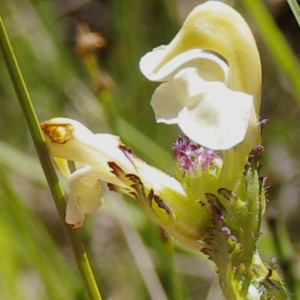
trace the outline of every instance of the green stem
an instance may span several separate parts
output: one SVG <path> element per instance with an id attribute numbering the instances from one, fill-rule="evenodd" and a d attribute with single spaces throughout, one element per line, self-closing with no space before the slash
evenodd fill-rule
<path id="1" fill-rule="evenodd" d="M 292 11 L 299 26 L 300 26 L 300 8 L 298 3 L 297 0 L 287 0 L 288 3 Z"/>
<path id="2" fill-rule="evenodd" d="M 43 137 L 36 114 L 25 83 L 8 36 L 0 14 L 0 47 L 13 85 L 16 93 L 24 116 L 36 149 L 39 159 L 47 180 L 51 192 L 58 212 L 74 255 L 89 296 L 93 300 L 100 300 L 102 299 L 92 271 L 88 258 L 78 233 L 77 230 L 74 230 L 64 222 L 64 217 L 66 204 L 63 191 L 52 164 L 52 162 L 45 147 Z"/>
<path id="3" fill-rule="evenodd" d="M 233 279 L 232 270 L 233 268 L 230 262 L 227 261 L 227 257 L 224 257 L 224 261 L 220 261 L 220 266 L 221 267 L 217 266 L 219 271 L 219 283 L 222 291 L 226 300 L 242 300 L 239 295 L 238 291 L 234 288 L 233 283 Z"/>

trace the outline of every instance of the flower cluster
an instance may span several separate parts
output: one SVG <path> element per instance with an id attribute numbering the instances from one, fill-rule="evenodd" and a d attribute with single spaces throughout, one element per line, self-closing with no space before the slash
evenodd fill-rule
<path id="1" fill-rule="evenodd" d="M 66 211 L 66 222 L 77 228 L 82 225 L 85 214 L 96 210 L 102 203 L 103 188 L 99 181 L 108 183 L 110 189 L 130 196 L 138 200 L 151 218 L 169 233 L 190 247 L 200 249 L 207 232 L 206 228 L 211 225 L 211 210 L 207 195 L 216 195 L 223 189 L 234 191 L 240 197 L 245 184 L 244 169 L 250 152 L 259 139 L 260 133 L 257 120 L 260 102 L 261 74 L 260 60 L 254 39 L 244 19 L 232 8 L 220 2 L 212 1 L 196 7 L 189 15 L 178 33 L 169 45 L 157 48 L 143 56 L 140 61 L 140 67 L 143 74 L 151 80 L 164 82 L 154 92 L 151 102 L 158 122 L 176 123 L 188 137 L 178 139 L 174 145 L 174 162 L 176 179 L 138 159 L 121 141 L 119 137 L 108 134 L 94 134 L 82 124 L 74 120 L 63 118 L 51 119 L 41 124 L 47 148 L 68 180 L 70 193 Z M 70 171 L 69 162 L 73 162 L 75 171 Z"/>
<path id="2" fill-rule="evenodd" d="M 259 260 L 256 247 L 261 221 L 265 208 L 264 180 L 259 177 L 259 160 L 264 147 L 259 145 L 261 133 L 259 119 L 261 84 L 261 63 L 257 47 L 251 31 L 242 16 L 228 5 L 217 1 L 210 1 L 197 7 L 191 12 L 175 37 L 168 45 L 160 46 L 145 54 L 140 61 L 141 72 L 150 80 L 162 82 L 153 94 L 151 102 L 157 122 L 177 124 L 186 136 L 178 139 L 174 144 L 175 178 L 149 165 L 135 156 L 121 141 L 119 137 L 107 134 L 94 134 L 82 124 L 72 119 L 60 118 L 51 119 L 41 124 L 47 148 L 62 172 L 68 179 L 70 194 L 66 210 L 66 222 L 77 228 L 83 224 L 84 214 L 94 211 L 102 204 L 102 184 L 107 183 L 110 190 L 135 198 L 151 219 L 182 244 L 205 253 L 217 266 L 222 288 L 227 299 L 257 299 L 262 293 L 269 300 L 275 295 L 266 287 L 265 278 L 280 290 L 284 290 L 275 270 L 269 271 Z M 73 162 L 75 171 L 70 171 L 69 162 Z"/>

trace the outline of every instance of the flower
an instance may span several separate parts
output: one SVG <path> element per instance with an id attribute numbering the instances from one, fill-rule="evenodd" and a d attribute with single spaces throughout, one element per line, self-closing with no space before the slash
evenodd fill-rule
<path id="1" fill-rule="evenodd" d="M 76 228 L 82 225 L 84 218 L 84 214 L 95 211 L 101 204 L 103 191 L 98 179 L 123 187 L 125 187 L 123 183 L 112 173 L 107 161 L 117 161 L 120 168 L 129 173 L 135 173 L 135 168 L 128 160 L 122 151 L 118 148 L 121 142 L 118 137 L 107 134 L 94 134 L 81 123 L 71 119 L 63 118 L 55 118 L 42 123 L 41 127 L 44 133 L 45 141 L 48 151 L 54 158 L 63 175 L 68 178 L 68 183 L 70 191 L 70 196 L 67 203 L 66 214 L 66 222 L 73 225 Z M 68 161 L 75 162 L 76 171 L 71 174 L 68 165 Z"/>
<path id="2" fill-rule="evenodd" d="M 80 227 L 83 223 L 85 214 L 95 211 L 102 203 L 103 190 L 99 181 L 106 183 L 111 190 L 128 195 L 136 199 L 150 217 L 170 234 L 187 246 L 194 248 L 200 247 L 199 241 L 205 233 L 204 227 L 209 221 L 208 216 L 197 200 L 189 197 L 179 181 L 139 159 L 124 145 L 118 137 L 108 134 L 94 134 L 78 121 L 66 118 L 54 118 L 40 124 L 44 134 L 46 147 L 55 160 L 62 173 L 67 177 L 70 193 L 66 208 L 66 222 L 76 228 Z M 71 172 L 67 162 L 75 162 L 75 172 Z"/>
<path id="3" fill-rule="evenodd" d="M 140 70 L 149 80 L 163 82 L 155 91 L 151 100 L 157 122 L 163 122 L 169 124 L 177 123 L 183 132 L 194 141 L 208 148 L 216 150 L 228 150 L 243 141 L 248 131 L 253 132 L 257 137 L 258 129 L 257 117 L 260 104 L 261 76 L 261 65 L 256 43 L 248 26 L 244 20 L 235 10 L 223 3 L 216 1 L 210 1 L 195 8 L 189 15 L 178 33 L 169 45 L 156 48 L 142 57 L 140 61 Z"/>

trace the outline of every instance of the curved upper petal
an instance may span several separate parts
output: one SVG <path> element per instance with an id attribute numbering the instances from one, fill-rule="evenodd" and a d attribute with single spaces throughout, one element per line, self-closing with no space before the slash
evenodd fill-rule
<path id="1" fill-rule="evenodd" d="M 169 44 L 154 49 L 143 56 L 140 61 L 140 69 L 147 78 L 153 81 L 168 81 L 157 88 L 152 97 L 151 102 L 157 121 L 169 124 L 177 123 L 184 133 L 197 142 L 209 148 L 223 150 L 231 148 L 241 142 L 245 137 L 249 126 L 258 127 L 257 118 L 260 106 L 261 84 L 261 64 L 256 42 L 248 25 L 242 16 L 231 7 L 219 1 L 208 1 L 207 3 L 199 5 L 189 14 L 180 30 Z"/>
<path id="2" fill-rule="evenodd" d="M 147 78 L 152 81 L 170 81 L 179 70 L 184 68 L 191 67 L 197 68 L 199 74 L 204 80 L 211 81 L 221 81 L 227 83 L 229 76 L 229 68 L 226 62 L 219 56 L 215 53 L 198 48 L 189 49 L 180 53 L 168 61 L 163 65 L 158 68 L 159 62 L 165 56 L 169 46 L 160 46 L 145 54 L 140 61 L 140 69 Z"/>
<path id="3" fill-rule="evenodd" d="M 67 118 L 54 118 L 42 123 L 41 128 L 43 128 L 46 145 L 51 155 L 68 160 L 82 163 L 91 166 L 96 165 L 100 168 L 103 168 L 103 173 L 110 173 L 110 170 L 107 164 L 108 161 L 117 161 L 119 166 L 125 171 L 129 173 L 135 170 L 123 153 L 119 148 L 121 144 L 120 138 L 109 134 L 95 134 L 82 124 L 80 122 Z"/>
<path id="4" fill-rule="evenodd" d="M 150 51 L 149 57 L 145 56 L 145 62 L 141 61 L 140 65 L 142 73 L 151 80 L 157 76 L 152 74 L 157 72 L 177 56 L 184 52 L 195 48 L 208 50 L 221 56 L 228 64 L 230 68 L 230 80 L 229 84 L 231 89 L 244 92 L 253 95 L 256 114 L 258 115 L 260 106 L 261 82 L 261 63 L 259 54 L 255 40 L 251 31 L 248 25 L 244 19 L 238 12 L 228 5 L 219 1 L 208 1 L 195 7 L 187 17 L 181 28 L 171 42 L 166 46 L 152 53 Z M 151 60 L 151 56 L 156 57 Z"/>

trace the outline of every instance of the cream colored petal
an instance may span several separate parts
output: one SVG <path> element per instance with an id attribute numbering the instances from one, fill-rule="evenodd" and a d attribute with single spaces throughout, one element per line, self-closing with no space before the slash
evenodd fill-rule
<path id="1" fill-rule="evenodd" d="M 179 113 L 184 107 L 194 105 L 191 101 L 193 95 L 200 94 L 203 88 L 204 82 L 199 76 L 197 68 L 188 67 L 181 70 L 177 73 L 172 81 L 165 83 L 161 84 L 155 91 L 152 97 L 151 101 L 151 105 L 154 111 L 157 122 L 160 122 L 168 124 L 173 124 L 178 123 L 178 119 Z"/>
<path id="2" fill-rule="evenodd" d="M 103 190 L 99 180 L 95 178 L 91 177 L 84 177 L 82 178 L 76 182 L 76 184 L 73 188 L 73 190 L 74 196 L 83 213 L 85 214 L 93 212 L 98 209 L 101 205 L 102 204 L 102 200 Z"/>
<path id="3" fill-rule="evenodd" d="M 241 15 L 231 7 L 220 1 L 208 1 L 203 4 L 198 5 L 190 13 L 179 31 L 156 62 L 152 69 L 157 68 L 155 72 L 179 54 L 190 49 L 196 48 L 207 49 L 222 56 L 226 61 L 230 67 L 231 77 L 230 88 L 253 95 L 256 114 L 258 114 L 260 105 L 261 81 L 261 63 L 256 43 L 249 27 Z"/>
<path id="4" fill-rule="evenodd" d="M 158 169 L 149 165 L 145 162 L 134 155 L 130 154 L 129 158 L 135 167 L 138 173 L 138 176 L 141 180 L 144 186 L 148 189 L 153 189 L 155 194 L 160 195 L 161 192 L 167 189 L 185 196 L 186 194 L 184 190 L 179 181 Z"/>
<path id="5" fill-rule="evenodd" d="M 164 57 L 167 46 L 165 45 L 161 45 L 144 54 L 141 58 L 139 62 L 139 67 L 142 74 L 150 80 L 156 81 L 160 81 L 161 80 L 157 80 L 151 79 L 153 75 L 155 69 L 159 61 Z"/>
<path id="6" fill-rule="evenodd" d="M 116 161 L 121 168 L 128 173 L 133 172 L 134 169 L 120 149 L 121 142 L 118 137 L 108 134 L 95 134 L 93 133 L 81 123 L 71 119 L 65 118 L 54 118 L 41 124 L 44 134 L 46 146 L 51 155 L 68 160 L 82 163 L 86 165 L 96 166 L 104 172 L 101 173 L 110 173 L 110 169 L 106 162 L 110 161 Z"/>
<path id="7" fill-rule="evenodd" d="M 96 134 L 95 137 L 93 145 L 92 143 L 92 148 L 96 150 L 101 151 L 103 158 L 107 161 L 115 161 L 118 165 L 121 168 L 127 173 L 134 173 L 134 168 L 130 162 L 126 157 L 123 152 L 119 147 L 123 144 L 122 143 L 119 137 L 114 135 L 108 134 Z"/>
<path id="8" fill-rule="evenodd" d="M 216 150 L 225 150 L 231 148 L 239 143 L 244 139 L 250 120 L 250 113 L 253 106 L 253 96 L 240 92 L 236 92 L 229 89 L 222 83 L 216 82 L 206 83 L 206 92 L 202 91 L 198 94 L 192 96 L 189 102 L 194 104 L 187 106 L 180 111 L 178 118 L 178 124 L 182 131 L 190 138 L 196 142 L 208 148 Z"/>
<path id="9" fill-rule="evenodd" d="M 82 226 L 84 219 L 84 214 L 81 209 L 75 198 L 71 195 L 68 200 L 67 203 L 66 209 L 65 222 L 73 226 L 73 228 L 78 228 Z"/>
<path id="10" fill-rule="evenodd" d="M 72 175 L 71 174 L 69 167 L 68 162 L 67 160 L 63 158 L 53 157 L 54 160 L 59 169 L 64 177 L 68 178 Z"/>
<path id="11" fill-rule="evenodd" d="M 179 71 L 171 82 L 162 84 L 154 93 L 151 103 L 154 110 L 158 122 L 163 122 L 168 124 L 177 123 L 183 132 L 190 138 L 196 142 L 208 148 L 218 150 L 224 150 L 233 147 L 244 139 L 249 123 L 250 113 L 253 103 L 253 97 L 247 94 L 230 90 L 224 83 L 218 82 L 208 82 L 199 77 L 197 69 L 193 68 L 186 68 Z"/>
<path id="12" fill-rule="evenodd" d="M 124 186 L 124 184 L 112 173 L 110 168 L 108 166 L 105 170 L 100 166 L 92 167 L 88 166 L 84 166 L 86 167 L 77 170 L 73 173 L 72 174 L 68 181 L 69 186 L 71 193 L 75 193 L 73 191 L 76 186 L 77 182 L 81 180 L 88 177 L 96 179 L 104 182 L 111 183 L 115 185 Z"/>
<path id="13" fill-rule="evenodd" d="M 87 172 L 84 173 L 82 168 L 76 175 L 76 172 L 72 174 L 69 180 L 70 194 L 67 204 L 66 213 L 66 218 L 65 216 L 66 223 L 73 225 L 73 227 L 78 228 L 83 224 L 84 214 L 91 213 L 98 209 L 101 206 L 102 202 L 103 189 L 98 179 L 93 177 L 83 177 Z"/>
<path id="14" fill-rule="evenodd" d="M 179 113 L 186 105 L 186 101 L 188 96 L 187 93 L 187 89 L 186 82 L 179 80 L 174 79 L 170 82 L 164 83 L 157 88 L 152 96 L 151 105 L 154 111 L 155 115 L 156 121 L 168 124 L 174 124 L 178 123 L 178 117 Z"/>
<path id="15" fill-rule="evenodd" d="M 143 74 L 151 81 L 170 81 L 180 69 L 191 67 L 197 68 L 199 76 L 208 81 L 221 81 L 227 83 L 229 76 L 229 68 L 224 60 L 214 53 L 198 48 L 194 48 L 180 53 L 165 63 L 165 64 L 158 68 L 158 63 L 165 55 L 168 50 L 168 46 L 167 46 L 154 49 L 143 56 L 140 61 L 140 68 Z"/>

